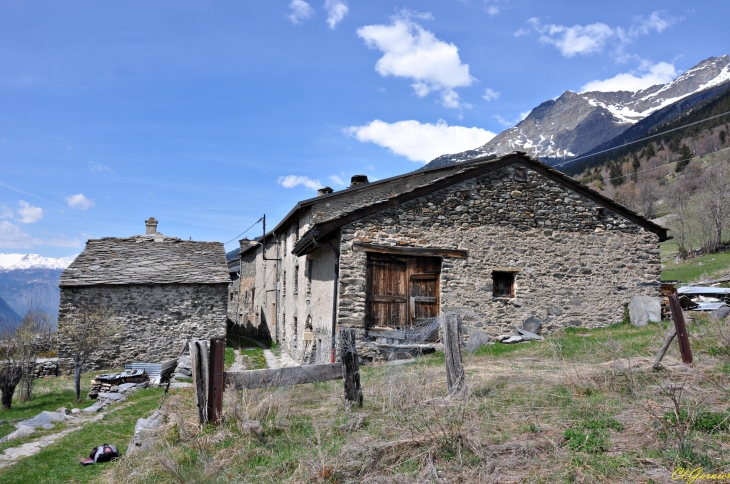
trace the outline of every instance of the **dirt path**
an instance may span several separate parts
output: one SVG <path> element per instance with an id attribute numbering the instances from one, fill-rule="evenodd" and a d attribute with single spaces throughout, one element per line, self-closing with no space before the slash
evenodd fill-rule
<path id="1" fill-rule="evenodd" d="M 234 362 L 231 366 L 228 371 L 233 372 L 243 372 L 246 368 L 243 362 L 243 358 L 242 357 L 240 348 L 236 348 L 234 351 L 236 358 Z"/>

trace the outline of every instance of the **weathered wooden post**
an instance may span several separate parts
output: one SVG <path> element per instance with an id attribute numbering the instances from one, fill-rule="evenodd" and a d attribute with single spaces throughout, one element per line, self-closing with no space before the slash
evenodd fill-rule
<path id="1" fill-rule="evenodd" d="M 675 293 L 669 296 L 669 299 L 672 316 L 673 321 L 676 329 L 676 333 L 678 340 L 683 363 L 688 364 L 693 364 L 693 357 L 690 346 L 686 327 L 680 303 L 677 294 Z"/>
<path id="2" fill-rule="evenodd" d="M 207 420 L 207 404 L 209 387 L 208 380 L 209 373 L 208 370 L 208 359 L 207 342 L 203 340 L 191 341 L 189 346 L 192 370 L 193 385 L 200 424 L 204 424 Z"/>
<path id="3" fill-rule="evenodd" d="M 458 314 L 445 314 L 441 316 L 442 320 L 442 327 L 443 341 L 446 365 L 448 390 L 450 398 L 462 395 L 466 389 L 466 384 L 460 345 L 461 341 L 460 335 Z"/>
<path id="4" fill-rule="evenodd" d="M 219 337 L 210 339 L 210 360 L 209 369 L 207 407 L 207 417 L 208 421 L 213 422 L 217 425 L 221 423 L 223 399 L 223 392 L 225 384 L 224 375 L 224 357 L 226 342 L 225 338 Z"/>
<path id="5" fill-rule="evenodd" d="M 340 352 L 342 367 L 345 399 L 348 405 L 357 405 L 362 407 L 363 403 L 362 391 L 360 381 L 360 375 L 358 358 L 356 348 L 356 329 L 342 328 L 339 331 L 339 338 Z"/>

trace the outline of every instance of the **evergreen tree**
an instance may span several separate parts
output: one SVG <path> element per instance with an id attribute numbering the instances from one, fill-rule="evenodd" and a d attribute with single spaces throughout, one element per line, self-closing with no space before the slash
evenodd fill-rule
<path id="1" fill-rule="evenodd" d="M 647 146 L 645 150 L 646 159 L 648 160 L 656 155 L 656 153 L 653 142 L 650 142 Z"/>
<path id="2" fill-rule="evenodd" d="M 633 174 L 632 175 L 632 180 L 635 182 L 639 181 L 638 180 L 638 172 L 641 166 L 641 164 L 639 158 L 634 153 L 632 161 Z"/>
<path id="3" fill-rule="evenodd" d="M 692 152 L 690 148 L 686 144 L 682 144 L 679 150 L 680 161 L 677 164 L 675 170 L 678 173 L 683 172 L 687 165 L 689 164 L 692 157 Z"/>
<path id="4" fill-rule="evenodd" d="M 619 163 L 615 163 L 610 166 L 609 175 L 610 183 L 615 187 L 622 185 L 625 181 L 622 169 L 622 165 Z"/>

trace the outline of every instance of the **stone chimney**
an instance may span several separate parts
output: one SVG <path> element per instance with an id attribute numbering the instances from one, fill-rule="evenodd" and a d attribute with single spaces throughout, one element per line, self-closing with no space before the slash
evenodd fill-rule
<path id="1" fill-rule="evenodd" d="M 367 175 L 355 175 L 351 177 L 351 183 L 350 187 L 354 187 L 356 186 L 368 184 L 369 182 Z"/>
<path id="2" fill-rule="evenodd" d="M 157 226 L 158 222 L 154 217 L 150 217 L 149 219 L 145 221 L 146 227 L 146 235 L 153 235 L 158 232 L 157 231 Z"/>
<path id="3" fill-rule="evenodd" d="M 321 196 L 328 195 L 332 193 L 333 193 L 333 189 L 330 187 L 324 187 L 317 190 L 317 196 Z"/>

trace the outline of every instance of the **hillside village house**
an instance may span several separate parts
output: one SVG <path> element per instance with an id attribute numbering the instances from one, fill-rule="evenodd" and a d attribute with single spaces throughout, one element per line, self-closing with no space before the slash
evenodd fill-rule
<path id="1" fill-rule="evenodd" d="M 61 290 L 59 316 L 59 325 L 83 312 L 103 308 L 110 309 L 123 325 L 123 330 L 117 346 L 95 353 L 88 362 L 88 368 L 121 366 L 130 362 L 158 362 L 177 357 L 186 341 L 192 338 L 206 339 L 226 335 L 226 316 L 229 278 L 223 245 L 218 242 L 189 241 L 157 233 L 157 221 L 151 217 L 146 223 L 146 234 L 125 238 L 89 239 L 84 250 L 62 274 L 59 285 Z M 58 346 L 59 359 L 70 358 L 65 342 L 59 339 Z"/>
<path id="2" fill-rule="evenodd" d="M 350 188 L 337 192 L 324 188 L 317 197 L 299 202 L 274 229 L 257 241 L 241 240 L 239 292 L 235 322 L 254 333 L 276 339 L 297 361 L 327 362 L 335 325 L 357 329 L 359 352 L 366 360 L 381 357 L 376 337 L 383 328 L 406 328 L 447 310 L 462 313 L 466 337 L 477 330 L 494 336 L 508 331 L 531 315 L 540 318 L 547 330 L 570 326 L 597 327 L 621 321 L 625 304 L 635 295 L 660 296 L 660 265 L 659 241 L 667 239 L 666 230 L 565 175 L 517 151 L 502 157 L 483 157 L 472 162 L 422 170 L 371 183 L 363 176 L 354 177 Z"/>

